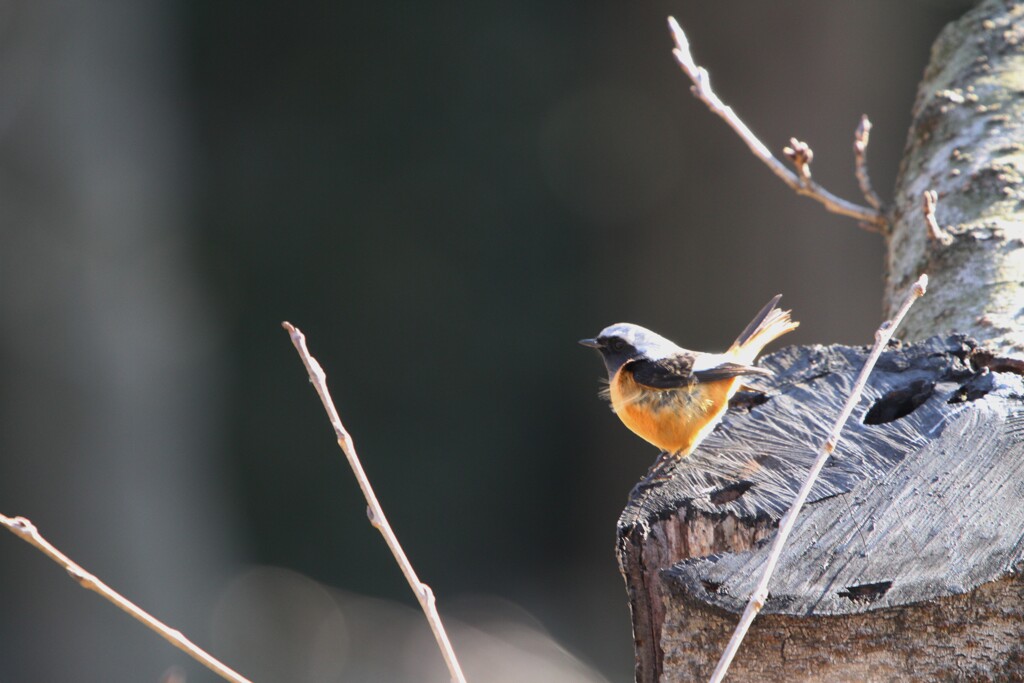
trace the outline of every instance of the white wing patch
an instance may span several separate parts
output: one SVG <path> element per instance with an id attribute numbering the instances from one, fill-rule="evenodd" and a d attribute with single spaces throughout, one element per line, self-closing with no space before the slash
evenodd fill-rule
<path id="1" fill-rule="evenodd" d="M 729 362 L 736 363 L 731 357 L 725 354 L 711 354 L 698 352 L 694 354 L 694 363 L 692 369 L 695 372 L 710 370 Z"/>

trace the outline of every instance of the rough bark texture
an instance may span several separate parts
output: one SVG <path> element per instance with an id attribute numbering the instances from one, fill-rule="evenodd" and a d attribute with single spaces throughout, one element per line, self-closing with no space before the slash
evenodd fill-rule
<path id="1" fill-rule="evenodd" d="M 1024 680 L 1024 511 L 1024 387 L 1019 360 L 981 367 L 974 345 L 984 345 L 999 354 L 1021 356 L 1024 341 L 1024 4 L 988 0 L 944 30 L 937 40 L 914 107 L 914 118 L 896 189 L 888 245 L 885 309 L 890 315 L 921 272 L 930 274 L 929 293 L 912 308 L 901 333 L 908 340 L 960 333 L 887 351 L 796 527 L 770 587 L 770 595 L 730 670 L 730 680 Z M 670 481 L 636 493 L 619 520 L 618 555 L 633 612 L 637 681 L 689 681 L 710 675 L 761 572 L 773 530 L 791 500 L 862 363 L 865 351 L 843 347 L 789 349 L 765 360 L 778 374 L 761 395 L 738 404 L 702 446 L 674 470 Z M 949 239 L 930 239 L 921 209 L 924 191 L 938 191 L 938 221 Z"/>
<path id="2" fill-rule="evenodd" d="M 931 60 L 920 85 L 913 111 L 913 121 L 895 190 L 892 227 L 888 245 L 885 309 L 890 315 L 898 306 L 906 289 L 926 270 L 930 277 L 929 294 L 915 305 L 904 323 L 901 337 L 916 340 L 949 330 L 966 333 L 1005 353 L 1024 351 L 1024 66 L 1024 5 L 998 0 L 988 0 L 942 31 L 933 47 Z M 928 238 L 920 207 L 922 195 L 927 189 L 938 192 L 937 220 L 953 239 L 948 246 Z"/>
<path id="3" fill-rule="evenodd" d="M 1016 577 L 987 584 L 969 593 L 934 600 L 909 607 L 894 608 L 835 618 L 814 618 L 774 614 L 762 615 L 754 622 L 747 638 L 757 645 L 756 654 L 745 647 L 730 669 L 729 681 L 821 681 L 831 683 L 877 681 L 1024 681 L 1024 621 L 1019 610 L 1007 610 L 1007 606 L 1024 604 L 1024 582 Z M 707 680 L 717 660 L 704 654 L 722 650 L 735 626 L 735 616 L 673 592 L 664 627 L 666 681 Z M 680 647 L 676 644 L 694 642 L 692 646 Z"/>

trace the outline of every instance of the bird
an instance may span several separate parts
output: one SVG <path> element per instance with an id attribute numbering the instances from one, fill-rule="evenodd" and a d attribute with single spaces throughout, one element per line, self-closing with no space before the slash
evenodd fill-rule
<path id="1" fill-rule="evenodd" d="M 798 327 L 799 323 L 791 319 L 790 312 L 776 308 L 782 295 L 776 295 L 759 312 L 724 353 L 718 354 L 687 350 L 655 332 L 631 323 L 617 323 L 604 328 L 597 337 L 579 340 L 581 345 L 598 350 L 601 354 L 608 373 L 608 387 L 602 392 L 610 401 L 612 409 L 629 430 L 663 451 L 648 476 L 665 463 L 679 460 L 692 453 L 723 417 L 730 399 L 748 378 L 771 376 L 771 371 L 752 364 L 767 344 Z"/>

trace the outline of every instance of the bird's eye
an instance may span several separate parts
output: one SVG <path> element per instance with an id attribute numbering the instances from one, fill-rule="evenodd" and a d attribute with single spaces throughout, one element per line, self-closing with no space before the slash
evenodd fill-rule
<path id="1" fill-rule="evenodd" d="M 610 340 L 609 346 L 611 350 L 617 352 L 621 352 L 626 346 L 625 342 L 622 339 L 617 338 Z"/>

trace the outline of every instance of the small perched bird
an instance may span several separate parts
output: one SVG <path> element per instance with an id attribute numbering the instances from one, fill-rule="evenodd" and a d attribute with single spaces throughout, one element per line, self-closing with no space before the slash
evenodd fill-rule
<path id="1" fill-rule="evenodd" d="M 608 372 L 609 384 L 606 392 L 614 412 L 631 431 L 664 451 L 658 463 L 688 456 L 722 417 L 732 396 L 740 387 L 747 376 L 771 376 L 771 371 L 751 365 L 767 343 L 798 327 L 799 323 L 791 320 L 790 312 L 775 308 L 782 295 L 777 295 L 765 305 L 725 353 L 717 354 L 690 351 L 651 331 L 632 323 L 619 323 L 605 328 L 596 338 L 579 340 L 581 345 L 600 350 Z"/>

